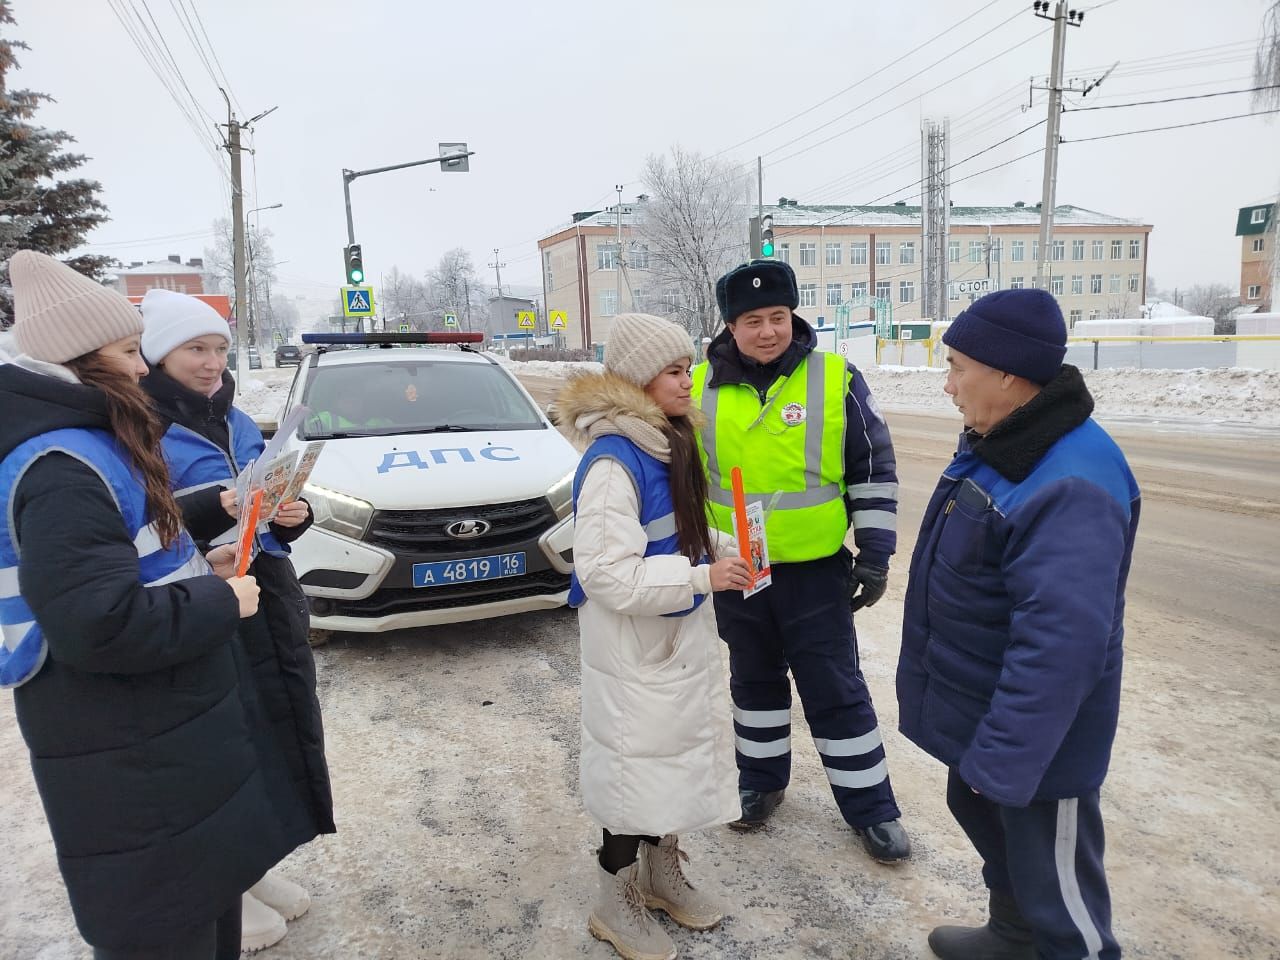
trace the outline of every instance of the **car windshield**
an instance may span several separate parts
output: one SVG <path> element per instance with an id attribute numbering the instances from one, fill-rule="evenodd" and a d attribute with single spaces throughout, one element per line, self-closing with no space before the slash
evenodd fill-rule
<path id="1" fill-rule="evenodd" d="M 546 429 L 538 411 L 502 369 L 489 363 L 475 363 L 390 360 L 355 364 L 319 365 L 312 373 L 301 401 L 311 412 L 302 425 L 302 435 L 307 439 L 483 430 L 525 430 Z"/>

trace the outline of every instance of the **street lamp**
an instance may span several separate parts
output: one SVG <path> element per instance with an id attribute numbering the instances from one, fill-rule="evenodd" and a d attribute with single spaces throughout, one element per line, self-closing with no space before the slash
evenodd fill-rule
<path id="1" fill-rule="evenodd" d="M 281 208 L 283 204 L 283 202 L 251 209 L 246 213 L 246 217 L 261 210 L 267 210 Z"/>

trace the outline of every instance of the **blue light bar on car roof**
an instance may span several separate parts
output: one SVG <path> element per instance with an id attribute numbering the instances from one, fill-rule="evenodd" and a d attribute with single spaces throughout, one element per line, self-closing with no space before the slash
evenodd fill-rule
<path id="1" fill-rule="evenodd" d="M 301 335 L 302 343 L 320 345 L 338 345 L 451 344 L 482 343 L 485 337 L 481 332 L 457 333 L 429 332 L 427 333 L 363 333 L 325 334 L 305 333 Z"/>

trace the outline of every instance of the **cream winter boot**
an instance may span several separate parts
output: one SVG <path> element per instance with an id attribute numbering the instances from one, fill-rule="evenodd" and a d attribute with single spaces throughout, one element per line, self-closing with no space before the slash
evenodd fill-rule
<path id="1" fill-rule="evenodd" d="M 628 960 L 674 960 L 676 953 L 675 945 L 644 905 L 644 896 L 636 886 L 636 877 L 639 867 L 637 862 L 613 875 L 597 863 L 599 890 L 597 902 L 589 917 L 588 926 L 590 933 L 598 939 L 612 944 L 620 956 Z"/>
<path id="2" fill-rule="evenodd" d="M 287 932 L 286 923 L 282 916 L 249 893 L 244 893 L 242 897 L 241 953 L 253 953 L 268 948 L 281 940 Z"/>
<path id="3" fill-rule="evenodd" d="M 723 908 L 711 897 L 695 888 L 684 875 L 680 861 L 688 861 L 688 855 L 678 847 L 678 837 L 673 834 L 662 838 L 657 846 L 641 841 L 639 852 L 639 870 L 638 885 L 650 910 L 663 910 L 670 918 L 686 928 L 697 930 L 708 930 L 719 924 L 724 916 Z"/>
<path id="4" fill-rule="evenodd" d="M 267 873 L 260 881 L 250 888 L 249 893 L 257 899 L 278 913 L 287 921 L 294 920 L 304 914 L 310 907 L 310 898 L 306 890 L 272 871 Z"/>

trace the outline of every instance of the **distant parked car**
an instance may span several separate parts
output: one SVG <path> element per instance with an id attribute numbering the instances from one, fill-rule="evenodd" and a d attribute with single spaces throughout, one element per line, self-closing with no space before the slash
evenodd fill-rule
<path id="1" fill-rule="evenodd" d="M 250 344 L 247 349 L 250 370 L 261 369 L 262 365 L 261 359 L 257 349 L 256 345 Z"/>
<path id="2" fill-rule="evenodd" d="M 283 343 L 278 345 L 275 350 L 275 366 L 279 367 L 292 365 L 297 366 L 302 362 L 302 354 L 300 348 L 293 344 Z"/>

